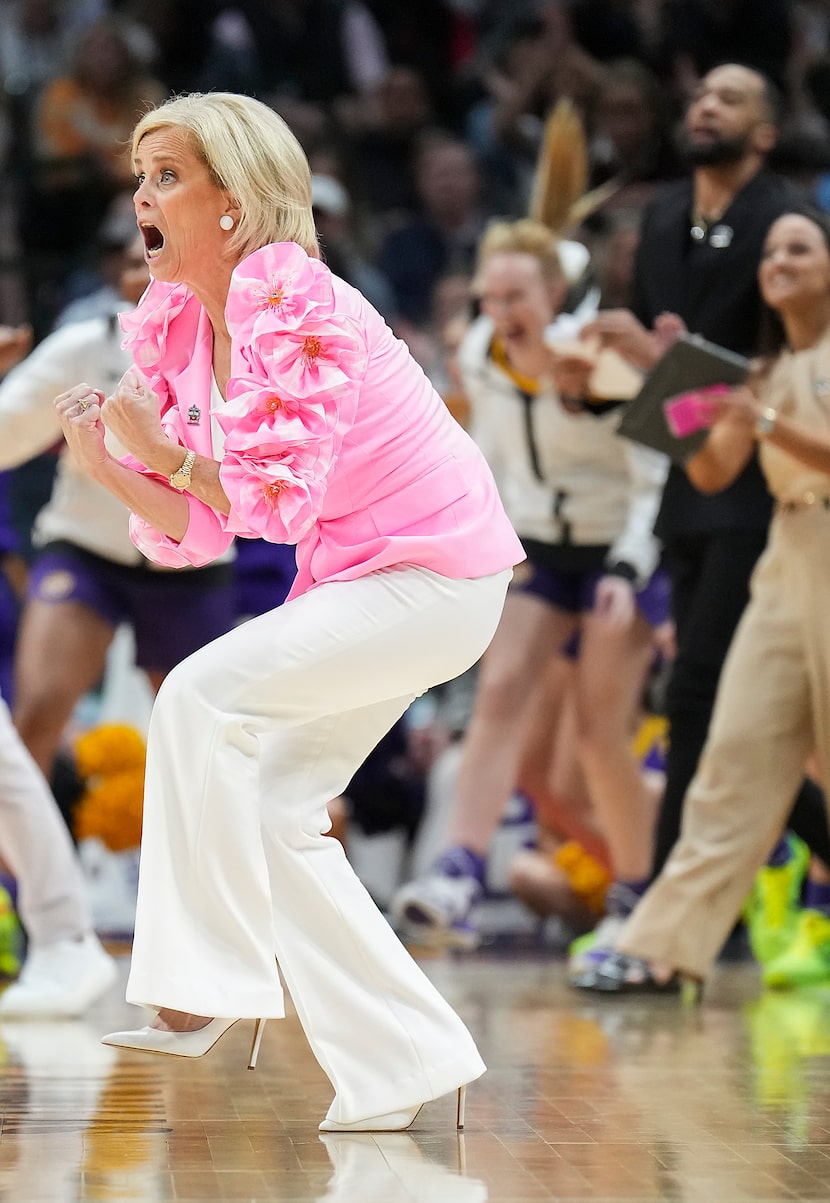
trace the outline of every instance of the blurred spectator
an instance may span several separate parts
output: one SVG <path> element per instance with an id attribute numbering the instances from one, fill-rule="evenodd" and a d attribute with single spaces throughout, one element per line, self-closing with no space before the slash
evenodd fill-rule
<path id="1" fill-rule="evenodd" d="M 472 104 L 466 116 L 465 135 L 479 157 L 486 175 L 488 193 L 499 210 L 507 213 L 525 209 L 542 135 L 543 113 L 525 111 L 514 117 L 511 110 L 524 93 L 525 81 L 539 73 L 539 43 L 541 25 L 537 20 L 529 19 L 514 26 L 491 60 L 483 60 L 479 78 L 485 94 Z"/>
<path id="2" fill-rule="evenodd" d="M 372 214 L 412 213 L 418 206 L 413 166 L 418 139 L 432 121 L 432 105 L 423 77 L 413 68 L 398 66 L 390 69 L 367 98 L 363 111 L 363 125 L 353 133 L 349 151 L 355 175 L 360 184 L 361 198 Z"/>
<path id="3" fill-rule="evenodd" d="M 213 23 L 220 7 L 225 7 L 222 0 L 113 0 L 111 8 L 140 25 L 153 48 L 155 71 L 168 92 L 196 91 L 203 84 L 203 69 L 211 44 Z"/>
<path id="4" fill-rule="evenodd" d="M 622 209 L 602 214 L 602 219 L 589 238 L 596 280 L 600 290 L 600 307 L 604 309 L 624 307 L 629 299 L 639 238 L 640 212 L 636 209 Z"/>
<path id="5" fill-rule="evenodd" d="M 417 327 L 401 320 L 397 321 L 397 329 L 434 386 L 456 417 L 460 416 L 456 410 L 460 408 L 462 417 L 468 412 L 468 405 L 463 398 L 463 386 L 451 362 L 472 314 L 472 278 L 467 272 L 452 272 L 438 278 L 432 292 L 428 316 L 423 326 Z"/>
<path id="6" fill-rule="evenodd" d="M 353 237 L 351 225 L 351 201 L 345 188 L 337 179 L 315 173 L 312 177 L 312 206 L 324 258 L 331 271 L 357 288 L 388 321 L 392 321 L 396 312 L 396 300 L 390 284 L 381 271 L 361 256 Z"/>
<path id="7" fill-rule="evenodd" d="M 568 97 L 584 112 L 592 103 L 602 78 L 603 68 L 574 39 L 566 6 L 555 2 L 545 2 L 538 5 L 537 14 L 512 30 L 509 43 L 499 60 L 483 63 L 480 69 L 482 82 L 492 98 L 488 136 L 490 142 L 524 158 L 535 165 L 545 117 L 561 97 Z"/>
<path id="8" fill-rule="evenodd" d="M 717 65 L 732 61 L 761 71 L 780 88 L 786 90 L 788 61 L 793 45 L 793 5 L 786 0 L 666 0 L 663 9 L 664 56 L 665 68 L 672 78 L 681 100 L 689 100 L 698 80 Z"/>
<path id="9" fill-rule="evenodd" d="M 123 24 L 109 16 L 84 29 L 77 42 L 71 71 L 45 86 L 33 113 L 31 171 L 24 182 L 20 218 L 20 235 L 29 282 L 33 321 L 38 335 L 44 333 L 62 300 L 60 290 L 73 267 L 83 262 L 110 202 L 119 191 L 132 187 L 133 179 L 128 150 L 129 135 L 139 114 L 163 98 L 164 90 L 160 82 L 147 75 Z"/>
<path id="10" fill-rule="evenodd" d="M 273 105 L 304 143 L 325 133 L 333 105 L 342 98 L 364 93 L 376 85 L 389 66 L 383 32 L 362 0 L 239 0 L 219 5 L 219 13 L 211 29 L 211 40 L 200 74 L 199 89 L 236 91 L 254 95 Z"/>
<path id="11" fill-rule="evenodd" d="M 3 91 L 12 105 L 15 122 L 21 122 L 16 131 L 22 136 L 26 127 L 26 118 L 31 100 L 46 85 L 69 68 L 78 30 L 105 11 L 105 0 L 7 0 L 3 3 L 0 24 L 0 77 Z"/>
<path id="12" fill-rule="evenodd" d="M 67 280 L 67 293 L 75 297 L 59 312 L 54 328 L 76 321 L 83 321 L 93 317 L 110 316 L 125 310 L 125 301 L 121 286 L 122 275 L 128 264 L 131 244 L 135 242 L 136 230 L 135 212 L 130 193 L 124 192 L 115 199 L 97 232 L 87 261 Z"/>
<path id="13" fill-rule="evenodd" d="M 590 122 L 591 186 L 595 186 L 615 176 L 621 176 L 625 182 L 662 182 L 679 176 L 681 168 L 671 137 L 671 116 L 659 79 L 643 64 L 631 59 L 619 59 L 608 65 L 600 83 Z M 638 194 L 636 203 L 642 203 L 649 197 Z"/>
<path id="14" fill-rule="evenodd" d="M 631 3 L 631 0 L 570 0 L 568 8 L 573 35 L 579 44 L 595 59 L 604 62 L 621 58 L 646 60 L 648 54 L 648 31 L 642 24 L 643 10 L 657 5 Z"/>
<path id="15" fill-rule="evenodd" d="M 456 85 L 454 71 L 459 51 L 456 35 L 460 22 L 458 14 L 452 11 L 460 6 L 447 0 L 418 0 L 417 4 L 404 4 L 397 0 L 364 0 L 383 32 L 390 62 L 413 70 L 424 80 L 426 88 L 435 101 L 439 124 L 455 126 Z M 470 7 L 462 0 L 461 8 Z"/>
<path id="16" fill-rule="evenodd" d="M 13 661 L 20 605 L 25 590 L 26 566 L 18 551 L 18 540 L 11 518 L 9 499 L 10 473 L 0 471 L 0 695 L 10 701 L 12 697 Z"/>
<path id="17" fill-rule="evenodd" d="M 28 954 L 19 979 L 0 996 L 0 1017 L 29 1017 L 72 1018 L 82 1013 L 114 984 L 118 975 L 114 960 L 106 953 L 94 932 L 80 861 L 47 784 L 14 728 L 5 701 L 0 697 L 0 853 L 3 865 L 13 876 L 17 886 L 20 913 L 29 941 Z"/>
<path id="18" fill-rule="evenodd" d="M 219 561 L 204 568 L 181 571 L 151 571 L 129 538 L 127 508 L 77 469 L 75 458 L 63 445 L 53 491 L 36 519 L 34 541 L 38 550 L 29 575 L 16 652 L 15 721 L 23 741 L 48 778 L 67 723 L 82 695 L 100 682 L 114 633 L 122 622 L 130 622 L 135 633 L 137 662 L 156 689 L 172 666 L 206 642 L 229 630 L 234 621 L 234 593 L 231 564 Z M 131 363 L 113 314 L 62 327 L 45 338 L 28 357 L 14 331 L 0 330 L 0 369 L 8 372 L 0 384 L 0 469 L 23 463 L 61 438 L 53 399 L 78 379 L 92 381 L 105 392 L 112 392 Z M 121 281 L 123 309 L 134 307 L 149 280 L 142 238 L 135 236 Z M 116 456 L 125 454 L 110 434 L 107 445 Z"/>
<path id="19" fill-rule="evenodd" d="M 399 314 L 415 324 L 423 324 L 428 318 L 431 293 L 437 279 L 447 272 L 472 270 L 478 240 L 483 230 L 486 218 L 481 202 L 481 178 L 475 155 L 465 143 L 447 136 L 438 135 L 427 138 L 419 151 L 416 164 L 416 179 L 421 208 L 420 215 L 386 236 L 377 261 L 394 288 Z"/>
<path id="20" fill-rule="evenodd" d="M 576 631 L 580 641 L 576 680 L 578 723 L 575 745 L 590 793 L 611 848 L 618 890 L 633 890 L 647 873 L 654 798 L 645 790 L 629 742 L 630 723 L 653 658 L 653 628 L 665 620 L 667 585 L 657 567 L 660 550 L 651 532 L 666 468 L 665 460 L 617 436 L 617 404 L 586 401 L 589 366 L 571 367 L 568 354 L 556 355 L 551 348 L 579 331 L 580 320 L 561 313 L 568 285 L 556 236 L 540 223 L 526 220 L 491 225 L 481 243 L 476 283 L 483 313 L 466 332 L 459 357 L 473 415 L 471 431 L 491 464 L 505 505 L 529 559 L 515 571 L 497 632 L 481 662 L 474 709 L 466 731 L 445 851 L 422 877 L 406 884 L 396 894 L 392 913 L 415 939 L 469 946 L 475 939 L 474 907 L 481 898 L 491 837 L 518 782 L 525 742 L 547 666 Z"/>

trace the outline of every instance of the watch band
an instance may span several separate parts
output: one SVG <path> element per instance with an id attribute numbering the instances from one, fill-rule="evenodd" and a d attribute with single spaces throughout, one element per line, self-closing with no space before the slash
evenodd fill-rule
<path id="1" fill-rule="evenodd" d="M 760 439 L 766 438 L 774 432 L 776 426 L 778 414 L 772 407 L 763 407 L 756 423 L 755 430 L 756 437 Z"/>
<path id="2" fill-rule="evenodd" d="M 171 486 L 179 491 L 184 491 L 190 487 L 191 479 L 191 473 L 196 457 L 196 453 L 192 450 L 188 450 L 182 464 L 178 470 L 169 476 L 169 482 Z"/>

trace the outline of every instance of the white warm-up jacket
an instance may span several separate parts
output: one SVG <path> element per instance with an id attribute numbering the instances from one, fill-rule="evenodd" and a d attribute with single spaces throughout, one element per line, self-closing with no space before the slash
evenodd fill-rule
<path id="1" fill-rule="evenodd" d="M 507 512 L 520 537 L 548 544 L 610 545 L 606 563 L 610 570 L 622 564 L 633 569 L 637 586 L 642 586 L 656 569 L 661 547 L 652 532 L 669 463 L 665 456 L 628 440 L 616 433 L 622 408 L 586 405 L 576 413 L 564 408 L 552 384 L 544 384 L 534 396 L 524 394 L 490 356 L 493 322 L 483 316 L 472 322 L 459 350 L 459 364 L 471 409 L 470 432 L 490 462 Z M 571 328 L 561 336 L 572 337 Z"/>

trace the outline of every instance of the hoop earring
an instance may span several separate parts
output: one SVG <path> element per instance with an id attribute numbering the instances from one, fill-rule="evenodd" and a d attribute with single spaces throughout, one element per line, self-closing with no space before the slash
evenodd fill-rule
<path id="1" fill-rule="evenodd" d="M 219 224 L 222 229 L 229 232 L 234 226 L 234 218 L 229 214 L 224 214 L 219 219 Z"/>

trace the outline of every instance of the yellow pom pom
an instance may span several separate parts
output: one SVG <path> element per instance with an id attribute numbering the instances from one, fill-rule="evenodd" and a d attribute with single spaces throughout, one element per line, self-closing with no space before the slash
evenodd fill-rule
<path id="1" fill-rule="evenodd" d="M 73 824 L 77 839 L 97 837 L 112 851 L 123 851 L 140 845 L 146 751 L 144 740 L 132 727 L 116 724 L 105 724 L 87 732 L 76 740 L 76 765 L 79 775 L 86 780 L 86 789 L 75 809 Z"/>
<path id="2" fill-rule="evenodd" d="M 611 881 L 610 875 L 601 863 L 589 853 L 576 841 L 567 841 L 554 854 L 554 862 L 565 874 L 574 893 L 591 909 L 599 914 L 604 910 L 605 896 Z"/>
<path id="3" fill-rule="evenodd" d="M 126 725 L 114 724 L 103 724 L 78 737 L 75 743 L 75 759 L 78 772 L 82 778 L 118 772 L 144 770 L 146 751 L 144 740 L 136 730 Z"/>
<path id="4" fill-rule="evenodd" d="M 111 851 L 121 851 L 140 846 L 144 779 L 142 773 L 125 772 L 111 775 L 101 779 L 84 793 L 75 810 L 74 823 L 76 837 L 80 840 L 97 836 Z"/>

